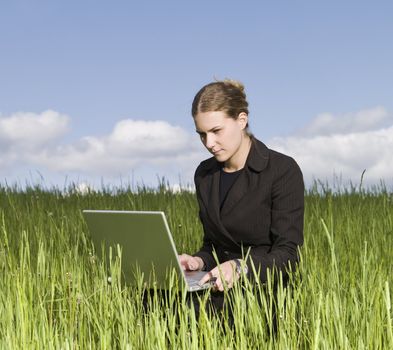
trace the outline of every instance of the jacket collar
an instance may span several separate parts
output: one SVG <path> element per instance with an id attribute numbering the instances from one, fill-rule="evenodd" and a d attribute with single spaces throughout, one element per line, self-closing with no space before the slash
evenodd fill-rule
<path id="1" fill-rule="evenodd" d="M 268 163 L 269 159 L 269 150 L 266 145 L 257 139 L 255 137 L 251 136 L 251 140 L 252 144 L 250 150 L 246 163 L 247 166 L 253 170 L 257 172 L 260 172 L 265 169 Z"/>

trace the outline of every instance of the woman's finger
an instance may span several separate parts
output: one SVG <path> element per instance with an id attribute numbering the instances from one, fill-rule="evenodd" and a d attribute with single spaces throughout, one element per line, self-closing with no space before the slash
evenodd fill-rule
<path id="1" fill-rule="evenodd" d="M 195 258 L 190 256 L 187 262 L 188 264 L 188 266 L 189 270 L 194 271 L 192 270 L 197 270 L 199 266 L 199 264 L 197 260 Z"/>
<path id="2" fill-rule="evenodd" d="M 222 278 L 217 278 L 216 282 L 215 283 L 215 287 L 217 290 L 222 292 L 223 290 L 223 285 L 221 279 Z"/>
<path id="3" fill-rule="evenodd" d="M 213 272 L 211 272 L 214 270 L 212 270 L 208 272 L 201 278 L 201 280 L 199 282 L 200 285 L 202 285 L 206 283 L 214 278 Z"/>

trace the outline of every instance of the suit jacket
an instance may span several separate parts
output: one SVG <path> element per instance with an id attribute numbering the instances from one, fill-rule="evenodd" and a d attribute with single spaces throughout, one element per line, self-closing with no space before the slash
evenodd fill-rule
<path id="1" fill-rule="evenodd" d="M 210 270 L 217 265 L 212 252 L 215 251 L 220 263 L 236 258 L 242 258 L 249 252 L 247 263 L 250 272 L 253 264 L 259 273 L 259 277 L 262 282 L 266 281 L 268 268 L 276 267 L 285 274 L 289 262 L 294 269 L 298 258 L 298 248 L 303 242 L 304 192 L 304 185 L 301 170 L 295 161 L 290 157 L 269 149 L 259 140 L 252 138 L 252 144 L 243 170 L 229 191 L 220 211 L 219 194 L 220 170 L 222 164 L 213 157 L 202 162 L 198 167 L 195 173 L 196 192 L 200 211 L 200 217 L 204 231 L 203 247 L 194 255 L 201 257 L 205 264 L 205 269 Z"/>

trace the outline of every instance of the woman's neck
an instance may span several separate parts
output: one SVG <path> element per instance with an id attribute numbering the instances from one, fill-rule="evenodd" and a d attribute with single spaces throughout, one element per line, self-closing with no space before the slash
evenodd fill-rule
<path id="1" fill-rule="evenodd" d="M 251 137 L 247 134 L 246 133 L 239 148 L 237 152 L 231 158 L 227 160 L 224 164 L 223 170 L 226 172 L 233 172 L 241 169 L 244 168 L 247 159 L 251 146 Z"/>

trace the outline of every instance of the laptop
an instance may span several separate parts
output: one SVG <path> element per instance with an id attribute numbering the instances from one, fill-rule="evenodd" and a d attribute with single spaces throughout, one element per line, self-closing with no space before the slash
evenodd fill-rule
<path id="1" fill-rule="evenodd" d="M 83 214 L 91 236 L 94 247 L 94 254 L 100 258 L 105 254 L 107 262 L 111 255 L 113 260 L 120 248 L 121 254 L 121 265 L 122 277 L 127 284 L 135 285 L 139 283 L 136 277 L 136 270 L 142 275 L 144 285 L 149 288 L 169 289 L 171 285 L 171 274 L 175 273 L 178 277 L 178 281 L 189 291 L 196 291 L 212 287 L 212 281 L 202 285 L 197 284 L 206 273 L 205 271 L 183 271 L 178 260 L 178 256 L 166 218 L 164 213 L 159 211 L 123 211 L 101 210 L 83 210 Z"/>

